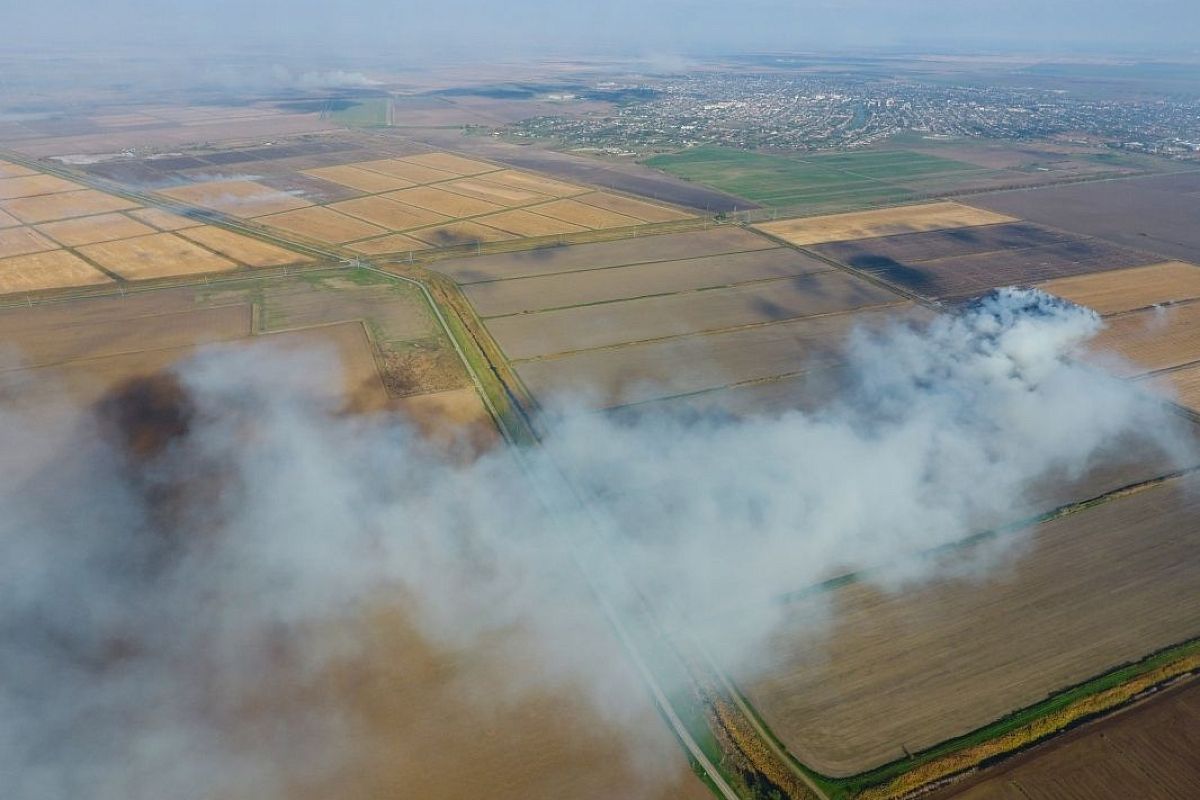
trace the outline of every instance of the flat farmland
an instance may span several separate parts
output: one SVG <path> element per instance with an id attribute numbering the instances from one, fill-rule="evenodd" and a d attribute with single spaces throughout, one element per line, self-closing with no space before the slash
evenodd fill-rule
<path id="1" fill-rule="evenodd" d="M 537 213 L 571 223 L 593 229 L 598 229 L 633 226 L 641 224 L 641 220 L 569 199 L 565 199 L 535 206 Z"/>
<path id="2" fill-rule="evenodd" d="M 156 208 L 143 208 L 129 211 L 128 215 L 142 222 L 149 224 L 161 231 L 170 232 L 192 227 L 197 227 L 205 223 Z"/>
<path id="3" fill-rule="evenodd" d="M 27 197 L 79 190 L 85 188 L 79 184 L 50 175 L 42 174 L 33 174 L 22 177 L 0 178 L 0 200 Z"/>
<path id="4" fill-rule="evenodd" d="M 0 229 L 21 225 L 20 221 L 3 211 L 0 211 Z"/>
<path id="5" fill-rule="evenodd" d="M 847 335 L 855 328 L 887 324 L 904 319 L 928 317 L 928 312 L 911 306 L 893 306 L 886 309 L 795 320 L 775 324 L 590 351 L 522 363 L 517 372 L 534 395 L 544 401 L 559 396 L 581 395 L 599 407 L 614 407 L 723 387 L 728 385 L 801 373 L 838 363 Z"/>
<path id="6" fill-rule="evenodd" d="M 1108 365 L 1118 374 L 1132 376 L 1179 366 L 1200 360 L 1200 303 L 1189 303 L 1117 315 L 1107 319 L 1105 328 L 1090 344 L 1091 351 L 1107 363 L 1106 354 L 1115 354 L 1122 362 Z"/>
<path id="7" fill-rule="evenodd" d="M 464 195 L 508 207 L 514 207 L 552 200 L 551 196 L 516 186 L 504 185 L 481 178 L 477 179 L 470 178 L 439 184 L 443 188 Z"/>
<path id="8" fill-rule="evenodd" d="M 382 196 L 343 201 L 324 208 L 327 210 L 352 216 L 388 231 L 402 230 L 447 222 L 450 217 Z M 352 236 L 356 239 L 363 236 Z"/>
<path id="9" fill-rule="evenodd" d="M 181 230 L 178 235 L 243 264 L 254 267 L 278 266 L 310 262 L 310 258 L 274 245 L 220 228 L 209 226 Z"/>
<path id="10" fill-rule="evenodd" d="M 4 161 L 0 161 L 0 178 L 9 178 L 30 176 L 38 174 L 36 171 L 23 166 Z"/>
<path id="11" fill-rule="evenodd" d="M 526 251 L 444 261 L 436 264 L 436 268 L 462 284 L 570 272 L 657 261 L 676 260 L 721 254 L 776 248 L 778 244 L 738 227 L 717 227 L 704 231 L 631 238 L 608 242 L 566 246 L 549 246 Z"/>
<path id="12" fill-rule="evenodd" d="M 78 248 L 80 254 L 127 280 L 136 280 L 234 270 L 238 265 L 174 234 L 158 233 L 152 235 L 112 242 L 99 243 Z"/>
<path id="13" fill-rule="evenodd" d="M 341 244 L 349 241 L 387 234 L 387 229 L 325 207 L 310 207 L 256 219 L 257 223 L 306 238 L 328 243 Z"/>
<path id="14" fill-rule="evenodd" d="M 416 164 L 453 173 L 462 176 L 470 176 L 498 170 L 500 167 L 480 161 L 453 154 L 439 152 L 407 156 L 403 160 Z"/>
<path id="15" fill-rule="evenodd" d="M 0 259 L 0 295 L 6 294 L 47 290 L 78 286 L 88 286 L 109 283 L 112 279 L 77 256 L 62 250 L 53 250 L 47 252 Z"/>
<path id="16" fill-rule="evenodd" d="M 383 159 L 352 164 L 351 166 L 403 179 L 413 184 L 423 184 L 440 182 L 450 180 L 461 176 L 446 171 L 425 166 L 398 159 Z"/>
<path id="17" fill-rule="evenodd" d="M 1104 315 L 1144 308 L 1151 306 L 1200 298 L 1200 267 L 1182 262 L 1167 262 L 1147 266 L 1092 274 L 1046 282 L 1039 285 L 1046 291 L 1090 308 Z"/>
<path id="18" fill-rule="evenodd" d="M 16 256 L 57 249 L 58 244 L 32 229 L 25 227 L 0 229 L 0 258 Z"/>
<path id="19" fill-rule="evenodd" d="M 644 201 L 604 192 L 594 192 L 574 197 L 578 202 L 649 222 L 664 222 L 689 218 L 693 215 L 678 210 Z"/>
<path id="20" fill-rule="evenodd" d="M 503 207 L 486 201 L 461 195 L 432 186 L 425 186 L 390 193 L 384 196 L 390 199 L 431 211 L 449 218 L 476 216 L 501 211 Z"/>
<path id="21" fill-rule="evenodd" d="M 589 190 L 580 186 L 525 172 L 513 170 L 503 170 L 498 172 L 490 173 L 486 176 L 487 182 L 526 190 L 557 198 L 568 197 L 588 192 Z"/>
<path id="22" fill-rule="evenodd" d="M 1193 679 L 1176 685 L 1118 713 L 1086 725 L 952 787 L 929 796 L 935 800 L 1025 800 L 1045 798 L 1068 800 L 1123 800 L 1134 797 L 1144 800 L 1172 800 L 1200 795 L 1200 763 L 1194 756 L 1200 749 L 1200 682 Z"/>
<path id="23" fill-rule="evenodd" d="M 1200 493 L 1176 480 L 1048 522 L 1027 533 L 1028 545 L 1010 568 L 995 573 L 987 582 L 949 581 L 890 595 L 856 583 L 832 591 L 826 599 L 832 603 L 832 629 L 814 639 L 809 600 L 796 601 L 790 613 L 794 628 L 777 636 L 775 669 L 742 681 L 742 688 L 778 737 L 806 764 L 830 776 L 855 774 L 975 729 L 1061 689 L 1200 633 L 1200 600 L 1193 591 L 1200 567 Z"/>
<path id="24" fill-rule="evenodd" d="M 909 233 L 813 245 L 810 249 L 824 256 L 858 268 L 868 269 L 896 263 L 916 262 L 969 256 L 990 252 L 1019 250 L 1056 244 L 1078 238 L 1066 233 L 1023 222 L 1016 222 L 925 232 Z"/>
<path id="25" fill-rule="evenodd" d="M 480 218 L 480 222 L 495 228 L 524 237 L 532 237 L 581 232 L 588 229 L 581 226 L 521 209 L 515 209 Z"/>
<path id="26" fill-rule="evenodd" d="M 515 315 L 488 319 L 487 326 L 511 360 L 515 361 L 683 335 L 772 323 L 805 317 L 901 302 L 899 295 L 841 271 L 835 270 L 727 288 L 719 288 Z"/>
<path id="27" fill-rule="evenodd" d="M 703 289 L 825 272 L 833 268 L 826 263 L 788 248 L 776 248 L 680 260 L 654 262 L 472 284 L 465 287 L 465 294 L 483 317 L 497 316 Z"/>
<path id="28" fill-rule="evenodd" d="M 65 246 L 71 247 L 152 234 L 156 232 L 155 228 L 119 213 L 112 213 L 42 224 L 37 227 L 38 231 Z"/>
<path id="29" fill-rule="evenodd" d="M 808 245 L 868 238 L 923 231 L 943 230 L 1018 221 L 1012 217 L 951 202 L 942 202 L 818 217 L 792 219 L 763 223 L 755 227 L 795 245 Z"/>
<path id="30" fill-rule="evenodd" d="M 315 177 L 370 194 L 379 193 L 407 188 L 415 185 L 413 181 L 347 165 L 304 170 L 304 174 Z"/>
<path id="31" fill-rule="evenodd" d="M 434 227 L 424 228 L 409 232 L 409 235 L 435 247 L 445 247 L 510 240 L 518 238 L 512 234 L 471 221 L 460 221 Z"/>
<path id="32" fill-rule="evenodd" d="M 360 241 L 349 246 L 351 250 L 367 255 L 376 255 L 417 251 L 428 249 L 431 245 L 401 234 L 395 234 L 377 238 Z"/>
<path id="33" fill-rule="evenodd" d="M 1196 412 L 1200 412 L 1200 365 L 1174 369 L 1153 377 L 1154 383 L 1165 388 L 1173 394 L 1179 404 Z"/>
<path id="34" fill-rule="evenodd" d="M 138 208 L 138 204 L 119 197 L 88 189 L 54 194 L 0 201 L 0 207 L 14 217 L 29 225 L 77 217 L 101 214 Z"/>
<path id="35" fill-rule="evenodd" d="M 199 206 L 242 218 L 248 218 L 274 214 L 307 207 L 313 205 L 309 201 L 251 180 L 222 180 L 197 183 L 162 190 L 158 193 L 172 199 Z"/>

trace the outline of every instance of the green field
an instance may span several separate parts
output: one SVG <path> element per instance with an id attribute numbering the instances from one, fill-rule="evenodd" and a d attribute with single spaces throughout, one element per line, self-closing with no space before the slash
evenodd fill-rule
<path id="1" fill-rule="evenodd" d="M 775 208 L 797 206 L 848 209 L 900 202 L 918 197 L 918 192 L 906 183 L 986 171 L 975 165 L 910 151 L 868 151 L 804 157 L 767 155 L 715 147 L 697 147 L 683 152 L 652 157 L 644 163 L 680 177 L 740 196 L 764 206 Z"/>
<path id="2" fill-rule="evenodd" d="M 334 108 L 327 111 L 329 119 L 351 127 L 363 127 L 386 126 L 389 120 L 389 110 L 390 98 L 368 98 L 348 104 L 344 107 Z"/>

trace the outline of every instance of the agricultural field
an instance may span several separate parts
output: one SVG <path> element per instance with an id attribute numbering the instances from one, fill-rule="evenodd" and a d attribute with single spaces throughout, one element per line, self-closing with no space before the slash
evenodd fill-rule
<path id="1" fill-rule="evenodd" d="M 1135 268 L 1090 274 L 1040 283 L 1038 288 L 1093 309 L 1103 315 L 1142 309 L 1152 306 L 1172 304 L 1200 298 L 1200 266 L 1179 262 L 1168 262 Z"/>
<path id="2" fill-rule="evenodd" d="M 834 215 L 782 220 L 759 224 L 757 228 L 794 245 L 802 246 L 919 232 L 950 230 L 985 225 L 1016 222 L 1014 218 L 965 206 L 951 201 Z"/>
<path id="3" fill-rule="evenodd" d="M 893 595 L 855 583 L 837 588 L 827 597 L 796 599 L 790 615 L 795 627 L 777 637 L 778 670 L 744 679 L 740 686 L 773 731 L 800 761 L 829 776 L 850 776 L 967 733 L 1067 687 L 1200 633 L 1200 605 L 1178 601 L 1190 595 L 1200 564 L 1200 495 L 1191 484 L 1180 479 L 1104 503 L 1016 534 L 1029 539 L 1014 564 L 984 580 L 948 580 Z M 832 603 L 832 629 L 814 643 L 806 603 Z"/>
<path id="4" fill-rule="evenodd" d="M 1080 728 L 965 782 L 929 796 L 934 800 L 1024 800 L 1028 798 L 1053 797 L 1068 800 L 1123 800 L 1132 796 L 1146 800 L 1171 800 L 1189 796 L 1200 783 L 1200 765 L 1193 756 L 1200 750 L 1200 683 L 1192 679 L 1152 695 L 1149 699 L 1119 713 Z"/>
<path id="5" fill-rule="evenodd" d="M 130 281 L 222 272 L 253 267 L 280 266 L 310 262 L 309 258 L 280 247 L 112 195 L 73 182 L 0 161 L 10 172 L 32 173 L 0 180 L 24 182 L 21 189 L 9 189 L 0 205 L 0 294 L 25 293 L 102 285 L 117 280 Z"/>
<path id="6" fill-rule="evenodd" d="M 692 216 L 687 212 L 660 204 L 605 192 L 449 153 L 434 152 L 319 166 L 259 179 L 205 180 L 159 190 L 164 197 L 241 218 L 291 237 L 324 245 L 343 246 L 359 254 L 376 255 L 504 241 L 529 237 L 548 237 L 685 220 Z"/>

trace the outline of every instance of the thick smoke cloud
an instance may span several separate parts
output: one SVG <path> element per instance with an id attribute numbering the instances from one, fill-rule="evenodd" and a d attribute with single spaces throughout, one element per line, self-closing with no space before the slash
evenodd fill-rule
<path id="1" fill-rule="evenodd" d="M 1076 479 L 1101 460 L 1154 449 L 1175 465 L 1194 457 L 1182 426 L 1157 398 L 1072 359 L 1101 326 L 1095 314 L 1036 292 L 1006 289 L 953 317 L 858 334 L 849 345 L 847 386 L 842 396 L 822 410 L 737 421 L 649 416 L 619 423 L 565 401 L 549 421 L 545 446 L 520 457 L 498 450 L 468 463 L 446 459 L 400 422 L 343 416 L 328 388 L 337 366 L 321 354 L 295 355 L 263 347 L 208 350 L 167 376 L 123 388 L 92 414 L 40 405 L 34 417 L 13 386 L 0 413 L 0 503 L 0 775 L 14 800 L 283 797 L 349 759 L 355 716 L 316 692 L 331 665 L 351 661 L 366 648 L 361 620 L 381 607 L 400 607 L 424 640 L 453 651 L 487 646 L 499 665 L 472 701 L 499 705 L 551 685 L 591 698 L 607 723 L 620 725 L 637 717 L 628 670 L 612 668 L 618 653 L 574 564 L 579 556 L 619 613 L 648 602 L 668 630 L 700 638 L 725 665 L 744 678 L 769 660 L 768 641 L 786 607 L 778 597 L 848 570 L 870 570 L 871 579 L 891 589 L 951 574 L 979 579 L 1005 552 L 997 549 L 951 567 L 920 553 L 1029 512 L 1043 483 Z"/>

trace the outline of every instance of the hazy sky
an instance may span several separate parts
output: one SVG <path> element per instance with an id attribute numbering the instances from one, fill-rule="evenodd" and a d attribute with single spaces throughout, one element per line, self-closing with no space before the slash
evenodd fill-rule
<path id="1" fill-rule="evenodd" d="M 504 54 L 596 53 L 699 54 L 761 49 L 786 50 L 825 48 L 905 46 L 965 50 L 980 48 L 1063 49 L 1143 49 L 1149 52 L 1200 51 L 1195 39 L 1200 29 L 1200 4 L 1192 0 L 819 0 L 616 0 L 577 2 L 562 0 L 441 0 L 435 3 L 359 0 L 343 3 L 313 0 L 209 0 L 202 2 L 111 0 L 101 5 L 85 0 L 8 1 L 0 3 L 0 45 L 35 46 L 52 40 L 96 43 L 143 41 L 185 42 L 209 48 L 249 44 L 273 49 L 312 48 L 323 55 L 349 55 L 358 46 L 375 56 L 392 53 L 399 62 L 444 53 Z"/>

